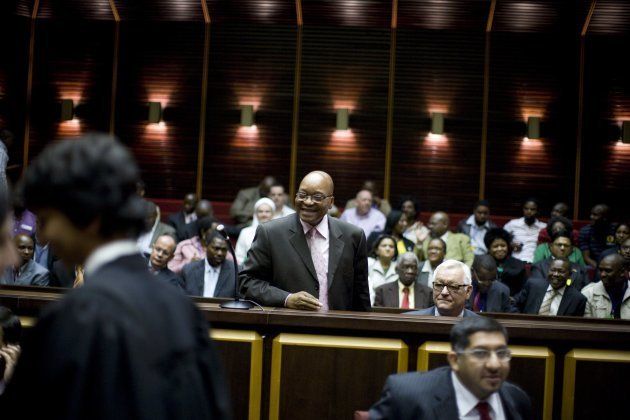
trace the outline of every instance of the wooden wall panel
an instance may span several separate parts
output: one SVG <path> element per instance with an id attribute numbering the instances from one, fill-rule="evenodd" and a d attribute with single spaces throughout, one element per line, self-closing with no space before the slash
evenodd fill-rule
<path id="1" fill-rule="evenodd" d="M 390 30 L 384 29 L 305 27 L 303 31 L 302 74 L 299 125 L 299 142 L 297 172 L 298 180 L 309 171 L 320 169 L 330 173 L 335 183 L 335 195 L 338 205 L 344 206 L 346 201 L 354 196 L 364 180 L 369 178 L 381 183 L 384 176 Z M 349 122 L 350 130 L 336 132 L 336 108 L 350 108 Z"/>
<path id="2" fill-rule="evenodd" d="M 580 218 L 588 218 L 590 207 L 599 202 L 605 202 L 612 206 L 613 214 L 620 218 L 627 219 L 630 212 L 627 199 L 630 195 L 630 185 L 628 179 L 630 164 L 630 144 L 620 143 L 622 121 L 630 121 L 630 81 L 626 66 L 620 65 L 619 58 L 627 48 L 630 42 L 630 36 L 615 38 L 604 35 L 592 35 L 587 38 L 585 57 L 585 82 L 583 153 Z"/>
<path id="3" fill-rule="evenodd" d="M 213 200 L 232 201 L 239 189 L 257 185 L 265 175 L 275 175 L 288 189 L 295 57 L 296 28 L 288 26 L 255 26 L 239 23 L 213 25 L 211 33 L 205 154 L 203 185 L 203 195 Z M 253 105 L 255 110 L 255 127 L 240 127 L 240 109 L 241 105 Z"/>
<path id="4" fill-rule="evenodd" d="M 29 161 L 36 157 L 46 144 L 58 139 L 72 137 L 91 131 L 102 131 L 107 130 L 109 118 L 113 48 L 113 21 L 63 20 L 37 19 L 36 23 L 31 124 L 29 143 Z M 60 103 L 62 99 L 72 99 L 75 107 L 75 120 L 60 122 Z"/>
<path id="5" fill-rule="evenodd" d="M 460 32 L 398 29 L 397 38 L 396 86 L 394 104 L 394 114 L 391 197 L 395 204 L 403 194 L 411 194 L 418 197 L 424 211 L 444 210 L 454 212 L 468 212 L 478 197 L 482 109 L 484 46 L 483 23 L 474 31 Z M 445 117 L 443 136 L 429 136 L 431 125 L 430 112 L 443 112 Z"/>
<path id="6" fill-rule="evenodd" d="M 161 198 L 180 198 L 195 188 L 203 64 L 204 26 L 202 22 L 151 22 L 130 20 L 121 22 L 120 56 L 116 116 L 116 134 L 131 147 L 139 163 L 149 196 Z M 148 124 L 148 102 L 161 102 L 163 121 L 158 124 Z"/>
<path id="7" fill-rule="evenodd" d="M 528 197 L 534 196 L 541 200 L 541 214 L 547 215 L 552 205 L 559 200 L 572 204 L 577 115 L 578 51 L 578 39 L 573 26 L 567 25 L 561 33 L 495 32 L 491 37 L 487 178 L 486 198 L 490 199 L 495 213 L 520 217 L 522 201 Z M 541 139 L 525 141 L 526 131 L 527 116 L 541 116 Z"/>

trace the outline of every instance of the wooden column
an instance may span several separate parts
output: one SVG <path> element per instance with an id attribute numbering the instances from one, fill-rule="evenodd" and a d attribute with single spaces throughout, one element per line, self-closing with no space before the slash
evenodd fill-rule
<path id="1" fill-rule="evenodd" d="M 496 5 L 496 0 L 492 0 L 486 26 L 485 37 L 484 67 L 482 124 L 482 130 L 480 168 L 479 191 L 479 200 L 484 199 L 485 195 L 485 185 L 487 161 L 487 142 L 488 120 L 489 96 L 490 57 L 491 35 Z"/>
<path id="2" fill-rule="evenodd" d="M 207 7 L 206 0 L 201 1 L 204 18 L 204 56 L 203 63 L 201 95 L 200 118 L 199 128 L 197 168 L 196 185 L 195 190 L 198 197 L 201 197 L 203 193 L 203 170 L 205 147 L 205 130 L 206 120 L 207 100 L 208 78 L 210 39 L 211 21 L 209 12 Z"/>
<path id="3" fill-rule="evenodd" d="M 110 113 L 109 132 L 110 136 L 115 134 L 115 116 L 117 96 L 117 84 L 118 72 L 119 50 L 120 26 L 120 17 L 116 6 L 114 0 L 109 0 L 110 7 L 114 18 L 114 41 L 113 48 L 112 71 L 111 94 Z"/>
<path id="4" fill-rule="evenodd" d="M 392 154 L 393 132 L 394 93 L 395 87 L 396 42 L 397 28 L 397 12 L 398 0 L 392 0 L 392 7 L 391 29 L 390 42 L 389 76 L 388 85 L 388 95 L 386 136 L 385 167 L 383 193 L 383 198 L 390 200 L 391 180 L 391 166 Z"/>
<path id="5" fill-rule="evenodd" d="M 295 66 L 294 77 L 294 89 L 292 119 L 291 150 L 290 165 L 289 188 L 289 195 L 291 199 L 295 196 L 297 188 L 297 162 L 298 146 L 299 124 L 299 109 L 300 99 L 301 77 L 302 51 L 302 31 L 303 27 L 302 8 L 301 0 L 296 0 L 297 33 Z"/>

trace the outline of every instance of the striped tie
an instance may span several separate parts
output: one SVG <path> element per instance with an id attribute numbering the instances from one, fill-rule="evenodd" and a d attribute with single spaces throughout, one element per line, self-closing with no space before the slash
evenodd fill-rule
<path id="1" fill-rule="evenodd" d="M 545 297 L 542 303 L 539 311 L 539 315 L 551 315 L 550 312 L 551 305 L 553 300 L 556 296 L 557 292 L 554 288 L 546 293 Z"/>

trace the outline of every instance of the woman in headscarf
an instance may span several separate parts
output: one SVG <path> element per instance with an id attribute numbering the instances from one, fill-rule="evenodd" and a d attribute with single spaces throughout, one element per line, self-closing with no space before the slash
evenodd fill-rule
<path id="1" fill-rule="evenodd" d="M 252 245 L 258 225 L 266 222 L 272 219 L 275 211 L 275 205 L 271 199 L 265 197 L 260 199 L 255 203 L 254 207 L 253 222 L 251 226 L 242 229 L 240 233 L 236 244 L 235 253 L 238 264 L 240 265 L 244 263 L 247 257 L 247 253 Z"/>

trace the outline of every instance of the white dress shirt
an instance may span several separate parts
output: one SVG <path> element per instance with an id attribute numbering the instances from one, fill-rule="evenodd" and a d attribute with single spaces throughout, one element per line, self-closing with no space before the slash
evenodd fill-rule
<path id="1" fill-rule="evenodd" d="M 408 297 L 409 301 L 409 308 L 414 309 L 415 307 L 414 285 L 413 282 L 410 286 L 405 286 L 401 281 L 398 281 L 399 291 L 399 308 L 402 307 L 403 300 L 404 296 L 403 289 L 406 287 L 409 289 L 409 293 Z"/>
<path id="2" fill-rule="evenodd" d="M 487 221 L 481 226 L 477 225 L 474 215 L 470 215 L 465 223 L 470 226 L 470 234 L 471 244 L 473 247 L 473 251 L 475 255 L 482 255 L 488 252 L 487 251 L 484 240 L 487 232 L 490 228 L 489 222 Z"/>
<path id="3" fill-rule="evenodd" d="M 215 292 L 216 287 L 218 282 L 221 266 L 214 267 L 209 264 L 207 258 L 205 258 L 204 282 L 203 297 L 213 297 Z"/>
<path id="4" fill-rule="evenodd" d="M 556 316 L 563 296 L 566 286 L 564 286 L 557 290 L 556 294 L 551 303 L 549 316 Z M 543 303 L 545 300 L 545 298 L 553 293 L 553 289 L 551 285 L 549 285 L 546 292 L 545 296 L 543 298 Z"/>
<path id="5" fill-rule="evenodd" d="M 459 417 L 460 420 L 479 420 L 480 414 L 475 406 L 481 401 L 465 387 L 461 382 L 455 372 L 451 371 L 451 376 L 455 393 Z M 506 420 L 505 414 L 500 397 L 498 392 L 493 392 L 485 401 L 489 406 L 489 413 L 492 420 Z"/>
<path id="6" fill-rule="evenodd" d="M 273 219 L 276 219 L 284 217 L 295 213 L 295 210 L 286 205 L 283 205 L 282 209 L 278 212 L 274 213 Z"/>
<path id="7" fill-rule="evenodd" d="M 524 217 L 520 217 L 522 218 L 510 220 L 504 227 L 505 230 L 513 234 L 515 242 L 523 244 L 520 251 L 511 253 L 513 257 L 529 263 L 533 263 L 534 254 L 538 241 L 538 237 L 540 230 L 546 227 L 546 223 L 541 222 L 536 219 L 534 223 L 530 226 L 525 223 Z"/>
<path id="8" fill-rule="evenodd" d="M 427 285 L 430 289 L 431 288 L 433 287 L 434 277 L 434 270 L 431 265 L 429 261 L 425 261 L 422 267 L 421 272 L 425 272 L 429 273 Z"/>
<path id="9" fill-rule="evenodd" d="M 398 275 L 396 272 L 396 262 L 392 260 L 387 271 L 385 272 L 378 258 L 368 257 L 368 281 L 371 304 L 374 305 L 376 288 L 384 284 L 398 280 Z"/>
<path id="10" fill-rule="evenodd" d="M 186 224 L 189 224 L 197 220 L 197 216 L 195 212 L 194 211 L 189 214 L 185 213 L 184 214 L 184 219 Z"/>
<path id="11" fill-rule="evenodd" d="M 135 254 L 139 254 L 139 250 L 135 241 L 131 240 L 119 240 L 110 242 L 94 250 L 86 260 L 84 271 L 85 275 L 91 275 L 104 265 L 121 257 Z"/>

